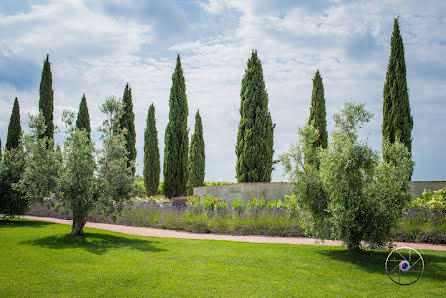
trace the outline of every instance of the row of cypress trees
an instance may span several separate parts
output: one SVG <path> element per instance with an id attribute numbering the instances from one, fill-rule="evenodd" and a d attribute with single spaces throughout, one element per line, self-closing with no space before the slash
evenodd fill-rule
<path id="1" fill-rule="evenodd" d="M 274 126 L 268 106 L 268 96 L 264 82 L 262 65 L 255 49 L 247 63 L 241 87 L 240 120 L 235 151 L 237 156 L 236 177 L 238 182 L 270 182 L 273 165 L 273 138 Z M 198 110 L 195 116 L 195 129 L 189 146 L 189 132 L 187 126 L 188 108 L 185 81 L 179 54 L 172 78 L 169 102 L 169 120 L 165 132 L 164 161 L 163 165 L 164 181 L 164 192 L 167 197 L 182 196 L 194 186 L 204 185 L 205 167 L 205 156 L 202 121 Z M 392 143 L 398 138 L 411 151 L 413 119 L 410 113 L 403 43 L 397 17 L 394 21 L 394 28 L 391 40 L 391 50 L 383 94 L 383 122 L 382 129 L 383 139 L 387 139 Z M 154 104 L 148 109 L 147 124 L 144 135 L 144 179 L 147 195 L 157 194 L 160 177 L 160 162 Z M 324 89 L 321 75 L 318 70 L 314 75 L 309 122 L 319 130 L 320 136 L 314 145 L 327 148 L 326 114 Z M 46 130 L 43 136 L 54 138 L 53 112 L 54 108 L 54 92 L 52 88 L 52 76 L 48 54 L 43 67 L 39 93 L 39 109 L 45 118 Z M 124 89 L 122 114 L 119 122 L 122 129 L 126 130 L 126 145 L 129 163 L 133 163 L 133 174 L 135 171 L 134 162 L 136 158 L 136 138 L 131 87 L 127 84 Z M 6 151 L 20 149 L 20 137 L 22 132 L 20 124 L 19 104 L 16 97 L 8 129 Z M 90 119 L 85 94 L 81 98 L 76 126 L 87 131 L 90 137 L 91 132 Z"/>

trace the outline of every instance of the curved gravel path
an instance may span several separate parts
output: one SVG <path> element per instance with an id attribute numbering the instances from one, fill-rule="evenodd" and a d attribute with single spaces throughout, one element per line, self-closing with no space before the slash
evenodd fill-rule
<path id="1" fill-rule="evenodd" d="M 276 243 L 287 244 L 310 245 L 341 246 L 343 245 L 341 241 L 326 240 L 322 242 L 318 239 L 314 238 L 298 237 L 282 237 L 260 236 L 243 236 L 212 234 L 202 234 L 171 230 L 158 229 L 154 228 L 109 224 L 86 222 L 86 227 L 100 229 L 132 235 L 156 237 L 189 239 L 210 240 L 220 240 L 241 242 L 262 243 Z M 428 250 L 433 250 L 446 251 L 446 245 L 403 242 L 394 242 L 395 247 L 406 247 L 408 246 L 415 249 Z M 66 220 L 47 217 L 21 216 L 21 218 L 32 220 L 38 220 L 70 225 L 72 224 L 72 220 Z"/>

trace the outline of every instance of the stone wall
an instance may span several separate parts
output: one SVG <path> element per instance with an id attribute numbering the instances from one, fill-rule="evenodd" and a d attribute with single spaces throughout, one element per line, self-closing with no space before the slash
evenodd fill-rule
<path id="1" fill-rule="evenodd" d="M 224 200 L 229 203 L 238 198 L 243 200 L 246 204 L 250 197 L 264 195 L 266 201 L 283 197 L 291 194 L 291 185 L 286 182 L 272 182 L 270 183 L 238 183 L 223 185 L 199 187 L 195 187 L 193 190 L 194 195 L 198 195 L 202 196 L 205 194 L 209 196 L 213 195 L 218 198 Z M 411 181 L 411 188 L 412 194 L 416 197 L 420 197 L 424 189 L 429 189 L 434 191 L 446 186 L 446 181 Z"/>
<path id="2" fill-rule="evenodd" d="M 416 197 L 420 197 L 425 189 L 429 190 L 434 191 L 438 190 L 444 187 L 446 187 L 446 181 L 412 181 L 411 184 L 411 190 L 412 194 Z"/>
<path id="3" fill-rule="evenodd" d="M 223 185 L 199 187 L 195 187 L 193 190 L 194 195 L 198 195 L 203 196 L 205 193 L 208 197 L 212 195 L 229 203 L 238 198 L 243 200 L 246 203 L 251 197 L 263 195 L 266 202 L 273 199 L 282 198 L 286 195 L 291 195 L 291 187 L 289 183 L 283 182 L 260 183 L 239 183 Z"/>

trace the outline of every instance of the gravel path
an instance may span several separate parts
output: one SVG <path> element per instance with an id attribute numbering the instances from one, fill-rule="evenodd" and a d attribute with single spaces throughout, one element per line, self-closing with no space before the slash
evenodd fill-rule
<path id="1" fill-rule="evenodd" d="M 132 235 L 156 237 L 189 239 L 210 240 L 220 240 L 241 242 L 264 243 L 275 243 L 288 244 L 311 245 L 341 246 L 343 245 L 341 241 L 326 240 L 322 243 L 319 239 L 302 237 L 281 237 L 259 236 L 242 236 L 211 234 L 202 234 L 171 230 L 158 229 L 145 227 L 140 227 L 120 225 L 100 223 L 87 222 L 86 227 L 100 229 Z M 446 245 L 402 242 L 394 242 L 396 247 L 410 247 L 415 249 L 430 250 L 435 250 L 446 251 Z M 70 225 L 72 224 L 72 220 L 67 220 L 45 217 L 25 216 L 21 216 L 21 218 L 32 220 L 38 220 Z"/>

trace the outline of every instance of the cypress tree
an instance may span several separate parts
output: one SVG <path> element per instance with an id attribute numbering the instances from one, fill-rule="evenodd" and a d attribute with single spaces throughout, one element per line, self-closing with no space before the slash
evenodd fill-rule
<path id="1" fill-rule="evenodd" d="M 53 96 L 54 92 L 52 88 L 52 76 L 50 64 L 49 59 L 48 53 L 46 59 L 44 62 L 41 78 L 39 96 L 40 94 L 39 105 L 39 109 L 43 114 L 45 121 L 46 128 L 45 132 L 41 137 L 47 136 L 49 140 L 54 138 L 54 126 L 53 121 L 54 101 Z"/>
<path id="2" fill-rule="evenodd" d="M 0 140 L 0 164 L 2 160 L 2 147 L 1 138 Z"/>
<path id="3" fill-rule="evenodd" d="M 157 194 L 159 185 L 160 177 L 160 157 L 158 143 L 158 135 L 156 127 L 155 108 L 152 103 L 148 110 L 147 123 L 144 136 L 144 168 L 143 172 L 144 178 L 144 182 L 147 196 L 152 196 Z"/>
<path id="4" fill-rule="evenodd" d="M 12 150 L 20 147 L 20 140 L 22 132 L 20 120 L 20 110 L 18 101 L 17 97 L 16 97 L 14 102 L 12 111 L 8 128 L 7 140 L 6 145 L 6 149 L 10 151 Z"/>
<path id="5" fill-rule="evenodd" d="M 87 104 L 85 94 L 83 94 L 79 107 L 79 110 L 76 122 L 76 127 L 79 129 L 85 129 L 88 134 L 88 137 L 91 141 L 91 130 L 89 113 Z"/>
<path id="6" fill-rule="evenodd" d="M 204 186 L 205 168 L 205 146 L 203 136 L 203 130 L 201 117 L 198 110 L 195 117 L 195 128 L 194 133 L 191 138 L 191 142 L 189 150 L 189 183 L 188 181 L 189 190 L 192 191 L 193 187 Z"/>
<path id="7" fill-rule="evenodd" d="M 386 81 L 384 85 L 383 96 L 383 123 L 382 127 L 383 141 L 387 139 L 390 143 L 394 143 L 397 139 L 407 147 L 410 153 L 412 140 L 411 133 L 413 126 L 413 118 L 411 114 L 406 77 L 406 68 L 403 41 L 400 32 L 398 18 L 395 17 L 393 33 L 391 39 L 391 51 L 386 76 Z M 385 155 L 384 159 L 388 159 Z"/>
<path id="8" fill-rule="evenodd" d="M 270 182 L 271 176 L 273 161 L 273 131 L 275 126 L 272 122 L 270 113 L 268 109 L 268 95 L 265 86 L 261 61 L 258 58 L 256 50 L 253 50 L 250 58 L 247 63 L 240 94 L 241 98 L 240 113 L 241 116 L 239 126 L 236 148 L 237 161 L 236 168 L 236 177 L 239 182 Z"/>
<path id="9" fill-rule="evenodd" d="M 132 171 L 133 176 L 135 172 L 135 167 L 134 163 L 136 159 L 136 136 L 134 120 L 135 118 L 133 110 L 132 95 L 132 91 L 127 82 L 124 92 L 122 102 L 123 110 L 122 114 L 120 118 L 120 125 L 121 129 L 126 129 L 127 131 L 125 135 L 126 143 L 126 147 L 128 154 L 128 167 L 133 162 Z"/>
<path id="10" fill-rule="evenodd" d="M 163 166 L 164 182 L 163 187 L 166 197 L 172 197 L 185 195 L 188 178 L 188 142 L 189 142 L 187 125 L 188 109 L 185 81 L 179 55 L 178 54 L 175 70 L 172 76 L 172 85 L 170 90 L 169 109 L 169 120 L 165 132 L 164 162 Z"/>
<path id="11" fill-rule="evenodd" d="M 28 201 L 23 197 L 20 191 L 14 189 L 13 185 L 20 180 L 25 167 L 23 152 L 21 145 L 21 137 L 22 131 L 21 129 L 19 104 L 17 98 L 15 98 L 8 129 L 8 133 L 5 152 L 0 173 L 0 213 L 9 216 L 13 216 L 19 214 L 23 214 L 28 205 Z"/>
<path id="12" fill-rule="evenodd" d="M 319 69 L 315 74 L 313 81 L 313 86 L 311 102 L 310 115 L 308 122 L 308 124 L 312 124 L 319 132 L 319 137 L 314 144 L 315 147 L 327 148 L 327 141 L 326 118 L 326 111 L 324 93 L 324 88 L 321 75 L 320 76 Z"/>

